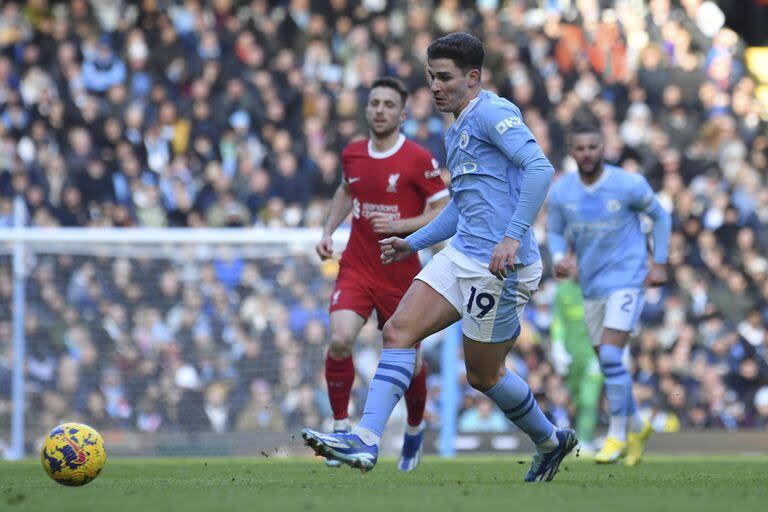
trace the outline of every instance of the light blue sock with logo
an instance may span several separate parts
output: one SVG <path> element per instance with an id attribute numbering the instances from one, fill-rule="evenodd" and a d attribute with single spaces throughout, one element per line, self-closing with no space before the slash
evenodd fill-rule
<path id="1" fill-rule="evenodd" d="M 416 348 L 409 349 L 383 349 L 380 361 L 370 386 L 361 420 L 353 431 L 368 445 L 378 444 L 386 424 L 396 404 L 404 395 L 410 384 L 416 363 Z"/>
<path id="2" fill-rule="evenodd" d="M 610 413 L 608 435 L 623 441 L 627 441 L 627 428 L 628 418 L 635 415 L 636 408 L 632 392 L 632 380 L 622 360 L 623 349 L 614 345 L 602 344 L 599 348 L 599 360 L 605 380 L 605 389 Z"/>

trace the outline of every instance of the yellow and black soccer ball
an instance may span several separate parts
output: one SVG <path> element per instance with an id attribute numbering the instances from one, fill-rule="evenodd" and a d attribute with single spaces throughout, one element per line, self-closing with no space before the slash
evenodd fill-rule
<path id="1" fill-rule="evenodd" d="M 51 478 L 62 485 L 71 486 L 81 486 L 87 484 L 98 476 L 105 464 L 107 458 L 102 437 L 96 430 L 84 424 L 74 423 L 65 423 L 56 427 L 46 436 L 41 448 L 41 461 L 44 469 Z"/>

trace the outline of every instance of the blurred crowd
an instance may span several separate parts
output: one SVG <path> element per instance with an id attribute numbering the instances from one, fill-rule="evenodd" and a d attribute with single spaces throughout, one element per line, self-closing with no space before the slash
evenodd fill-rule
<path id="1" fill-rule="evenodd" d="M 23 196 L 28 226 L 318 227 L 340 178 L 339 154 L 345 143 L 365 135 L 364 102 L 372 80 L 383 74 L 400 76 L 412 92 L 403 132 L 445 162 L 442 134 L 451 120 L 435 111 L 423 72 L 427 45 L 438 35 L 463 29 L 480 36 L 486 48 L 483 86 L 513 100 L 559 173 L 575 171 L 565 145 L 569 123 L 580 110 L 589 109 L 602 122 L 607 160 L 646 175 L 674 220 L 668 286 L 649 292 L 643 316 L 645 327 L 633 349 L 637 398 L 658 429 L 768 427 L 768 175 L 768 134 L 765 111 L 743 61 L 744 47 L 714 2 L 701 0 L 439 0 L 431 1 L 335 0 L 174 0 L 30 0 L 0 5 L 0 227 L 13 224 L 12 197 Z M 305 253 L 278 260 L 243 258 L 234 252 L 212 260 L 92 257 L 40 255 L 28 280 L 27 375 L 35 424 L 50 426 L 59 418 L 79 416 L 97 426 L 157 430 L 292 429 L 320 424 L 329 414 L 321 371 L 327 335 L 326 306 L 335 272 Z M 546 277 L 510 363 L 530 381 L 550 415 L 561 424 L 574 414 L 568 392 L 547 359 L 553 279 Z M 466 387 L 460 424 L 468 431 L 509 429 L 491 406 Z M 8 430 L 11 355 L 9 307 L 0 311 L 0 433 Z M 357 357 L 361 370 L 354 401 L 359 408 L 379 339 L 374 324 L 367 325 Z M 433 377 L 427 415 L 432 428 L 440 425 L 440 389 Z M 0 302 L 11 304 L 10 260 L 3 256 L 0 272 Z M 547 259 L 543 214 L 534 227 Z M 426 355 L 439 370 L 438 347 Z"/>

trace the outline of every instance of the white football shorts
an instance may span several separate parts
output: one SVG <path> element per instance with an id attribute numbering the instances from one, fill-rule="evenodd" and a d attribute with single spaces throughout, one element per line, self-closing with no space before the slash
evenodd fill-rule
<path id="1" fill-rule="evenodd" d="M 639 288 L 628 288 L 613 292 L 607 298 L 591 300 L 584 299 L 585 322 L 592 343 L 595 347 L 600 344 L 604 328 L 609 328 L 625 332 L 631 333 L 636 329 L 644 303 L 644 290 Z"/>
<path id="2" fill-rule="evenodd" d="M 525 306 L 537 289 L 542 275 L 542 265 L 541 260 L 527 266 L 517 265 L 512 273 L 508 271 L 507 278 L 502 281 L 490 273 L 488 266 L 470 258 L 449 245 L 431 259 L 415 278 L 426 283 L 447 299 L 462 316 L 462 331 L 465 336 L 477 342 L 499 343 L 514 339 L 519 335 Z"/>

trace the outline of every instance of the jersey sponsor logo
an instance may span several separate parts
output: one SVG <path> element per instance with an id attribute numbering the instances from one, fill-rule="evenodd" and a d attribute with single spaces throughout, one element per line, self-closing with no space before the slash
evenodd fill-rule
<path id="1" fill-rule="evenodd" d="M 460 134 L 459 143 L 459 148 L 463 149 L 466 148 L 469 142 L 469 135 L 467 130 L 463 130 Z"/>
<path id="2" fill-rule="evenodd" d="M 507 130 L 516 126 L 522 126 L 522 120 L 517 116 L 511 116 L 496 124 L 495 127 L 497 131 L 502 136 Z"/>
<path id="3" fill-rule="evenodd" d="M 396 193 L 396 188 L 400 175 L 399 173 L 395 174 L 390 174 L 388 178 L 388 187 L 387 185 L 386 191 L 392 193 Z"/>
<path id="4" fill-rule="evenodd" d="M 355 219 L 365 218 L 369 218 L 372 214 L 377 213 L 383 214 L 385 218 L 392 220 L 396 220 L 401 218 L 401 214 L 398 205 L 381 204 L 364 202 L 361 204 L 357 198 L 353 198 L 352 207 L 352 214 Z"/>
<path id="5" fill-rule="evenodd" d="M 361 178 L 359 177 L 352 177 L 347 180 L 348 183 L 351 184 L 361 180 Z"/>
<path id="6" fill-rule="evenodd" d="M 573 233 L 584 235 L 595 236 L 604 235 L 608 232 L 620 229 L 623 223 L 623 219 L 614 217 L 613 219 L 604 221 L 596 222 L 584 221 L 586 222 L 573 222 L 569 224 L 568 229 Z"/>

